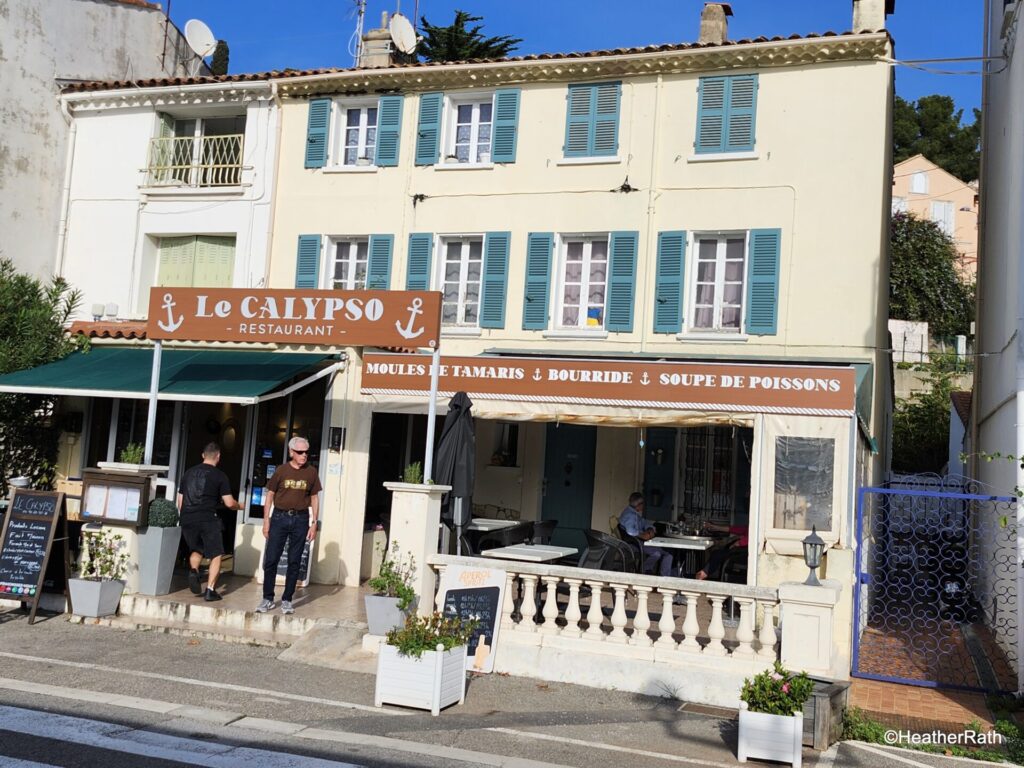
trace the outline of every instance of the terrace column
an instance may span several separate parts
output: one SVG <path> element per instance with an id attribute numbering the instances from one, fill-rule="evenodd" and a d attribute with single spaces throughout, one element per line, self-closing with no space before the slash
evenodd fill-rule
<path id="1" fill-rule="evenodd" d="M 434 610 L 436 582 L 435 572 L 427 563 L 428 556 L 437 554 L 440 519 L 441 496 L 451 488 L 442 485 L 387 482 L 384 486 L 392 492 L 390 540 L 388 544 L 388 554 L 390 558 L 392 548 L 397 544 L 400 557 L 404 560 L 411 555 L 414 559 L 416 568 L 413 581 L 414 590 L 419 597 L 418 612 L 422 615 L 429 615 Z"/>
<path id="2" fill-rule="evenodd" d="M 846 657 L 836 652 L 834 640 L 836 636 L 836 606 L 840 598 L 842 586 L 838 580 L 824 579 L 821 586 L 810 586 L 795 582 L 783 582 L 779 587 L 781 638 L 781 662 L 788 669 L 794 671 L 806 671 L 812 675 L 835 679 L 849 679 L 849 667 L 839 662 Z"/>

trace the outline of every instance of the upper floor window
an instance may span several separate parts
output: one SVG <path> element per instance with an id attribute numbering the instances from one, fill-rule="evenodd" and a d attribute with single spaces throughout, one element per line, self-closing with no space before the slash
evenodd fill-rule
<path id="1" fill-rule="evenodd" d="M 605 325 L 605 304 L 608 275 L 608 235 L 578 237 L 571 236 L 562 238 L 560 280 L 558 296 L 560 300 L 556 312 L 558 327 L 566 329 L 603 329 Z"/>
<path id="2" fill-rule="evenodd" d="M 483 238 L 478 236 L 442 238 L 441 244 L 440 275 L 439 283 L 443 294 L 442 303 L 442 324 L 447 325 L 475 327 L 479 325 L 479 314 L 481 283 L 483 264 Z"/>
<path id="3" fill-rule="evenodd" d="M 491 136 L 493 117 L 493 98 L 469 101 L 453 100 L 450 112 L 445 161 L 461 163 L 489 163 L 491 159 Z"/>
<path id="4" fill-rule="evenodd" d="M 567 101 L 566 134 L 564 152 L 565 158 L 612 156 L 617 155 L 621 84 L 617 82 L 590 84 L 572 84 L 568 86 Z"/>
<path id="5" fill-rule="evenodd" d="M 308 106 L 306 142 L 303 167 L 345 169 L 360 166 L 390 167 L 398 165 L 399 145 L 404 98 L 400 95 L 388 95 L 374 99 L 346 98 L 335 100 L 328 98 L 311 99 Z"/>
<path id="6" fill-rule="evenodd" d="M 366 288 L 369 250 L 369 238 L 354 238 L 333 240 L 330 244 L 333 250 L 333 266 L 328 283 L 325 287 L 340 290 L 360 290 Z"/>
<path id="7" fill-rule="evenodd" d="M 892 214 L 901 213 L 906 213 L 908 210 L 907 202 L 906 198 L 897 196 L 892 199 Z"/>
<path id="8" fill-rule="evenodd" d="M 372 105 L 340 107 L 337 118 L 341 129 L 336 132 L 339 144 L 331 155 L 332 163 L 347 166 L 368 166 L 373 164 L 375 158 L 378 112 L 376 101 Z"/>
<path id="9" fill-rule="evenodd" d="M 697 240 L 697 258 L 694 287 L 693 313 L 691 327 L 696 330 L 739 332 L 742 323 L 744 289 L 746 240 L 744 235 L 710 236 L 698 235 Z"/>
<path id="10" fill-rule="evenodd" d="M 757 75 L 700 77 L 695 148 L 698 154 L 712 153 L 749 152 L 753 151 L 755 144 L 756 103 L 759 84 Z"/>
<path id="11" fill-rule="evenodd" d="M 211 287 L 231 287 L 233 282 L 235 243 L 235 236 L 189 235 L 157 238 L 158 258 L 156 286 Z"/>
<path id="12" fill-rule="evenodd" d="M 954 237 L 955 233 L 955 214 L 954 203 L 950 201 L 932 201 L 930 208 L 930 218 L 950 238 Z"/>
<path id="13" fill-rule="evenodd" d="M 165 114 L 160 114 L 159 135 L 151 140 L 146 181 L 146 186 L 178 186 L 197 187 L 236 186 L 241 183 L 242 155 L 246 120 L 244 116 L 179 118 Z"/>
<path id="14" fill-rule="evenodd" d="M 927 172 L 921 171 L 912 173 L 910 181 L 910 192 L 914 194 L 928 194 L 929 188 L 929 180 Z"/>

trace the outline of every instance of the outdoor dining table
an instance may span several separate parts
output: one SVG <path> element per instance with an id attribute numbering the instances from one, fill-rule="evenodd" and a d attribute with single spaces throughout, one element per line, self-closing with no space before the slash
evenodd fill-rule
<path id="1" fill-rule="evenodd" d="M 509 546 L 485 550 L 481 552 L 481 556 L 529 562 L 548 562 L 579 553 L 577 548 L 570 547 L 534 544 L 518 544 Z"/>
<path id="2" fill-rule="evenodd" d="M 484 532 L 499 530 L 517 525 L 520 521 L 486 518 L 473 518 L 469 524 L 463 528 L 467 531 Z"/>
<path id="3" fill-rule="evenodd" d="M 698 553 L 705 552 L 715 544 L 716 540 L 710 537 L 700 536 L 667 535 L 654 537 L 645 543 L 665 549 L 683 550 L 685 555 L 685 570 L 687 574 L 694 575 L 698 569 Z"/>

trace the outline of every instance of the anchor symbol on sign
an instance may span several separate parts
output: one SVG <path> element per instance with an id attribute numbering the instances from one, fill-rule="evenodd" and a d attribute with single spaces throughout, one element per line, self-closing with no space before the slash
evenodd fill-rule
<path id="1" fill-rule="evenodd" d="M 410 313 L 408 321 L 404 329 L 399 321 L 395 322 L 396 329 L 400 335 L 407 339 L 415 338 L 421 335 L 424 331 L 423 326 L 413 331 L 413 326 L 416 321 L 416 316 L 423 314 L 421 309 L 423 302 L 421 298 L 415 298 L 412 302 L 411 306 L 407 307 Z"/>
<path id="2" fill-rule="evenodd" d="M 532 377 L 534 381 L 540 381 L 542 377 L 541 373 L 539 368 L 536 368 L 534 373 Z"/>
<path id="3" fill-rule="evenodd" d="M 646 385 L 650 383 L 650 379 L 647 372 L 645 370 L 642 375 L 640 380 L 641 384 Z"/>
<path id="4" fill-rule="evenodd" d="M 170 293 L 166 293 L 163 298 L 162 308 L 167 310 L 167 322 L 160 320 L 157 321 L 158 326 L 164 331 L 168 333 L 172 333 L 180 327 L 184 318 L 181 314 L 176 320 L 173 314 L 173 309 L 176 305 Z"/>

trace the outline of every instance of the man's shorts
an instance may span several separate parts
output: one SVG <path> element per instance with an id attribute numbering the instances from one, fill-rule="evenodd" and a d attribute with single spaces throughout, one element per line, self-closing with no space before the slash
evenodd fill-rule
<path id="1" fill-rule="evenodd" d="M 204 516 L 193 519 L 183 518 L 181 522 L 182 534 L 190 552 L 200 552 L 204 557 L 211 558 L 222 556 L 225 552 L 223 543 L 222 526 L 220 519 L 212 515 L 208 517 Z"/>

